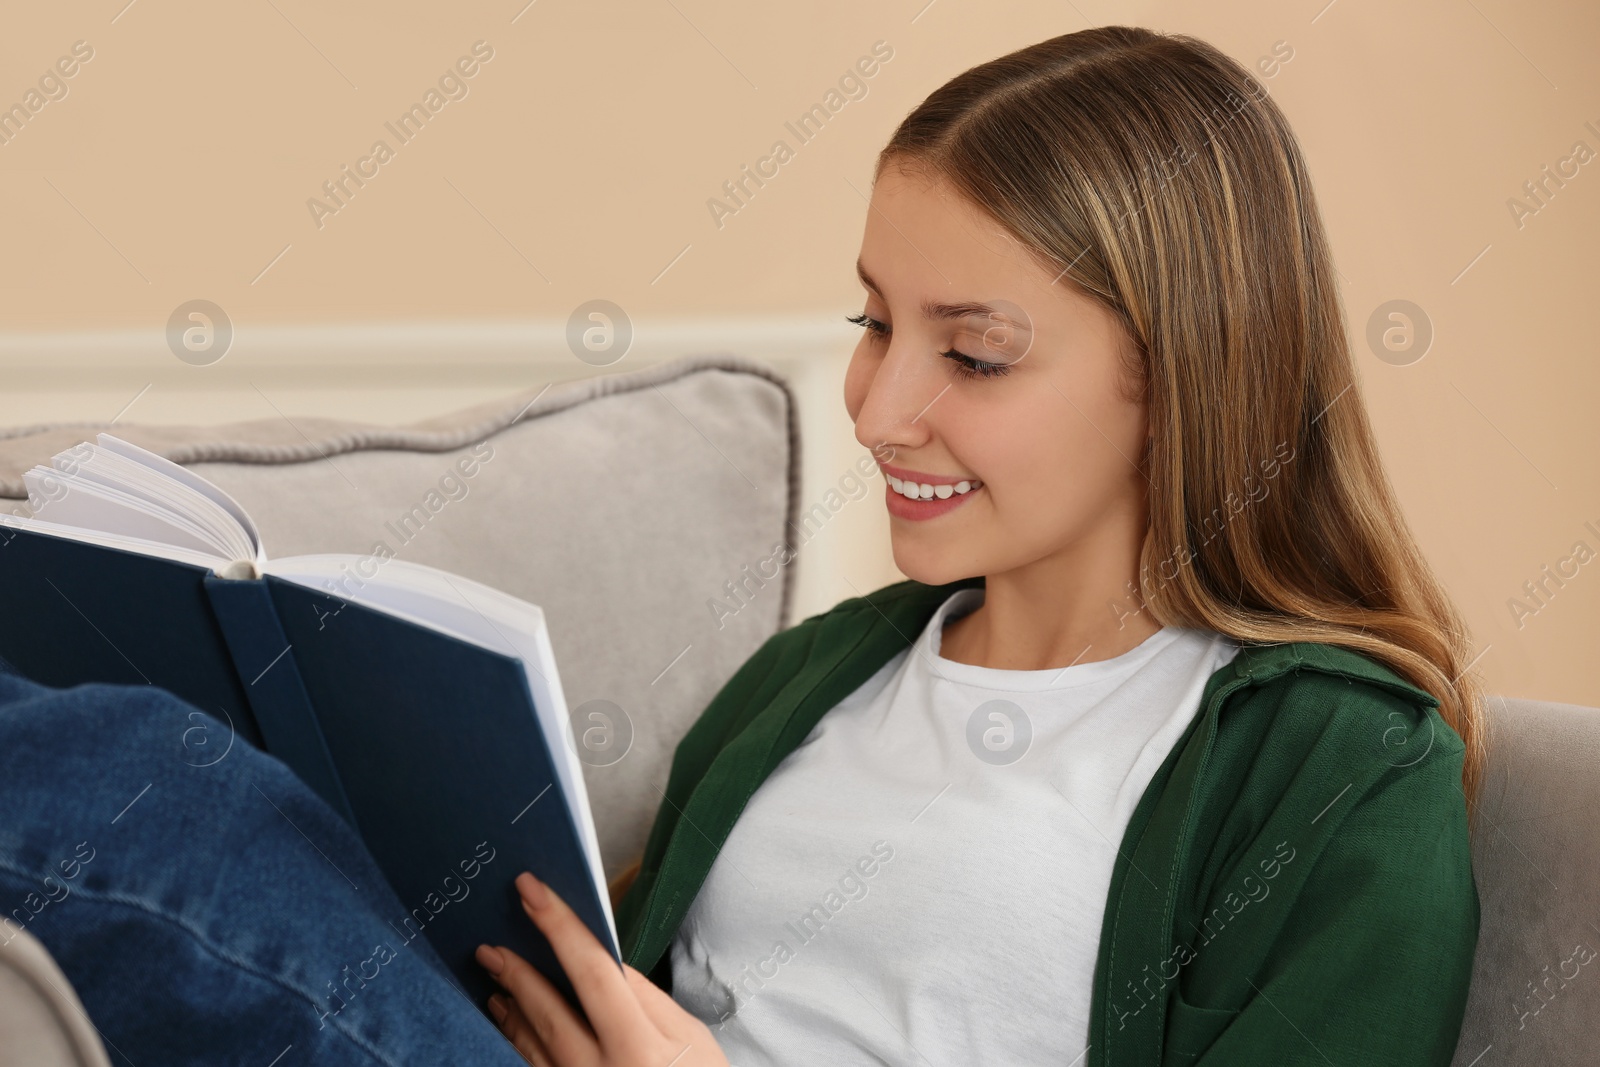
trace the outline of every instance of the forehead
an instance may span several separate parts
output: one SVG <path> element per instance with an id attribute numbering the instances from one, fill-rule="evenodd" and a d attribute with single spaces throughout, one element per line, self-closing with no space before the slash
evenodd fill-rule
<path id="1" fill-rule="evenodd" d="M 981 301 L 1000 297 L 1026 306 L 1061 295 L 1062 286 L 1052 286 L 1053 275 L 998 222 L 941 177 L 922 169 L 906 170 L 890 161 L 875 183 L 866 219 L 859 264 L 887 301 L 908 303 Z"/>

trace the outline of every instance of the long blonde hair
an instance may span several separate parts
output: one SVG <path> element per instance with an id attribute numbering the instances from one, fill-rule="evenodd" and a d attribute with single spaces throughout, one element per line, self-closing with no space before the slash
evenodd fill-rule
<path id="1" fill-rule="evenodd" d="M 1482 692 L 1464 622 L 1412 539 L 1382 466 L 1355 378 L 1328 242 L 1307 169 L 1287 120 L 1256 77 L 1217 49 L 1192 37 L 1111 25 L 1058 37 L 976 66 L 936 90 L 903 121 L 878 159 L 877 172 L 890 164 L 939 175 L 990 214 L 1060 278 L 1113 312 L 1129 337 L 1128 380 L 1148 402 L 1152 440 L 1148 458 L 1150 527 L 1141 558 L 1141 595 L 1162 624 L 1206 628 L 1246 642 L 1320 641 L 1368 655 L 1439 699 L 1439 715 L 1465 742 L 1462 790 L 1473 813 L 1486 754 Z"/>

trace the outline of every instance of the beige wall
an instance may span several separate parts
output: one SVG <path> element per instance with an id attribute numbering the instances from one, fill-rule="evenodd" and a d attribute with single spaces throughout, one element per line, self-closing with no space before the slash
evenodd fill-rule
<path id="1" fill-rule="evenodd" d="M 1600 11 L 1576 0 L 1528 8 L 1494 2 L 1124 4 L 954 0 L 761 6 L 712 0 L 442 4 L 100 0 L 10 10 L 0 44 L 0 103 L 20 100 L 80 40 L 94 53 L 0 150 L 6 231 L 0 266 L 0 425 L 64 418 L 187 421 L 337 412 L 381 420 L 409 418 L 592 370 L 565 351 L 561 326 L 581 301 L 608 298 L 634 318 L 638 340 L 617 371 L 687 351 L 732 348 L 773 363 L 796 380 L 807 426 L 807 501 L 817 499 L 858 454 L 838 393 L 849 336 L 839 319 L 860 307 L 852 272 L 873 155 L 898 119 L 934 86 L 971 64 L 1048 36 L 1114 20 L 1198 34 L 1245 62 L 1293 51 L 1266 83 L 1297 125 L 1333 236 L 1367 400 L 1414 530 L 1468 615 L 1494 690 L 1600 705 L 1600 561 L 1584 565 L 1519 626 L 1508 603 L 1582 542 L 1600 552 L 1600 432 L 1594 414 L 1600 375 L 1592 322 L 1600 216 L 1600 162 L 1585 163 L 1535 212 L 1517 219 L 1507 202 L 1583 145 L 1600 153 Z M 802 569 L 802 613 L 893 579 L 881 507 L 852 503 L 809 548 Z M 167 352 L 162 329 L 176 306 L 199 297 L 220 304 L 237 328 L 232 350 L 214 366 L 187 366 Z M 1364 343 L 1369 316 L 1394 298 L 1419 304 L 1435 331 L 1427 356 L 1403 367 L 1379 360 Z M 480 40 L 494 53 L 408 144 L 385 129 Z M 809 144 L 783 126 L 819 101 L 877 41 L 894 53 Z M 783 138 L 796 151 L 738 212 L 715 221 L 706 201 Z M 306 203 L 383 138 L 395 153 L 338 211 L 315 220 Z"/>

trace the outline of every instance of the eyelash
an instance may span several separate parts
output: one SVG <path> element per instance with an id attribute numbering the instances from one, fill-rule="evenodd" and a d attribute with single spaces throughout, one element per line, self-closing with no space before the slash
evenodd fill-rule
<path id="1" fill-rule="evenodd" d="M 975 359 L 955 350 L 946 350 L 939 354 L 952 361 L 956 373 L 963 378 L 994 378 L 1008 373 L 1011 367 L 1007 364 L 995 363 Z M 865 329 L 876 339 L 886 339 L 890 333 L 889 327 L 885 324 L 862 314 L 847 317 L 847 321 Z"/>

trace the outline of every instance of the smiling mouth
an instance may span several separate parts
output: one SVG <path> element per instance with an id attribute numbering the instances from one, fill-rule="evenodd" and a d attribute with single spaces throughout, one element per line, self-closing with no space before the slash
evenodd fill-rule
<path id="1" fill-rule="evenodd" d="M 963 496 L 983 486 L 980 480 L 963 480 L 952 483 L 920 483 L 887 475 L 888 486 L 896 493 L 908 499 L 915 500 L 948 499 L 954 496 Z"/>

